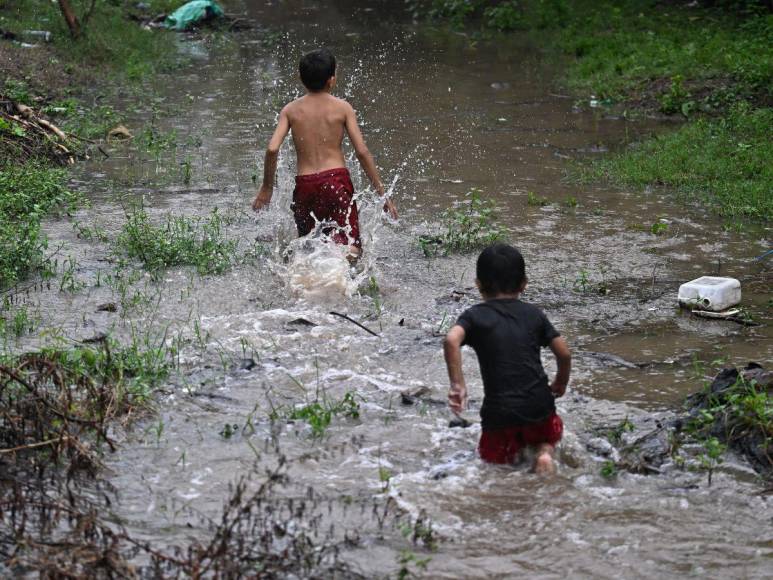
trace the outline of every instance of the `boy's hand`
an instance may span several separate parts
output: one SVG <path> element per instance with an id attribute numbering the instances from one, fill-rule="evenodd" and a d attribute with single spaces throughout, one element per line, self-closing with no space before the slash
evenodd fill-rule
<path id="1" fill-rule="evenodd" d="M 254 200 L 252 203 L 252 210 L 258 211 L 267 206 L 270 202 L 272 195 L 272 189 L 262 185 Z"/>
<path id="2" fill-rule="evenodd" d="M 387 199 L 384 204 L 383 209 L 390 217 L 391 219 L 396 220 L 398 219 L 398 213 L 395 205 L 391 199 Z"/>
<path id="3" fill-rule="evenodd" d="M 448 398 L 449 402 L 449 406 L 452 412 L 458 415 L 467 407 L 467 391 L 465 385 L 456 384 L 452 384 L 449 390 Z"/>
<path id="4" fill-rule="evenodd" d="M 553 393 L 556 398 L 558 398 L 564 395 L 567 387 L 567 383 L 563 382 L 559 382 L 556 380 L 554 380 L 550 387 L 551 392 Z"/>

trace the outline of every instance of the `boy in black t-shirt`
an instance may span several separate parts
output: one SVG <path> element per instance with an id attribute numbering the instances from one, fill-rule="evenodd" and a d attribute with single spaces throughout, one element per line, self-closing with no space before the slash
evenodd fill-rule
<path id="1" fill-rule="evenodd" d="M 484 397 L 481 409 L 482 429 L 478 450 L 483 460 L 494 463 L 513 463 L 525 446 L 535 447 L 537 452 L 533 468 L 536 473 L 553 473 L 555 469 L 552 457 L 563 431 L 563 424 L 555 409 L 554 398 L 564 395 L 570 375 L 571 355 L 565 340 L 558 333 L 541 310 L 518 299 L 527 284 L 524 259 L 518 250 L 506 244 L 495 244 L 485 249 L 478 258 L 476 267 L 477 285 L 485 301 L 468 309 L 461 315 L 444 340 L 444 352 L 451 384 L 448 397 L 451 410 L 458 415 L 467 404 L 467 392 L 462 369 L 461 345 L 470 345 L 478 357 L 484 388 Z M 556 357 L 558 369 L 553 383 L 549 385 L 540 357 L 540 347 L 549 347 Z"/>

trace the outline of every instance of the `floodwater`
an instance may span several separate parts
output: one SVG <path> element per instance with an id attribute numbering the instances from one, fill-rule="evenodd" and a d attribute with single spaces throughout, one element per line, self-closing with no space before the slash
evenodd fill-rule
<path id="1" fill-rule="evenodd" d="M 342 543 L 342 557 L 369 578 L 396 574 L 405 549 L 430 559 L 425 568 L 409 562 L 411 572 L 431 578 L 580 577 L 769 577 L 773 570 L 773 507 L 750 469 L 731 456 L 707 486 L 705 473 L 666 466 L 662 475 L 599 475 L 604 457 L 586 448 L 598 430 L 630 418 L 642 434 L 681 402 L 719 363 L 772 362 L 770 290 L 763 265 L 750 261 L 769 247 L 770 231 L 757 225 L 734 231 L 696 206 L 684 207 L 657 192 L 636 193 L 616 188 L 575 185 L 564 178 L 572 160 L 592 158 L 668 125 L 654 120 L 633 121 L 585 106 L 556 91 L 557 66 L 521 37 L 487 42 L 415 25 L 390 2 L 252 3 L 237 9 L 256 28 L 204 40 L 180 37 L 179 47 L 192 63 L 159 80 L 128 124 L 136 128 L 158 109 L 158 131 L 176 130 L 179 149 L 142 160 L 116 145 L 109 159 L 86 163 L 77 181 L 93 202 L 77 219 L 115 235 L 123 220 L 122 202 L 142 195 L 152 217 L 168 212 L 206 216 L 216 207 L 233 219 L 229 229 L 246 253 L 257 237 L 265 253 L 220 276 L 201 277 L 187 269 L 170 269 L 159 283 L 143 276 L 120 291 L 103 280 L 114 269 L 108 244 L 79 239 L 68 222 L 51 223 L 51 234 L 76 261 L 80 291 L 35 294 L 44 323 L 77 340 L 105 332 L 163 337 L 180 348 L 180 371 L 160 396 L 157 416 L 136 424 L 119 451 L 107 459 L 109 479 L 120 492 L 114 515 L 134 533 L 158 546 L 180 545 L 205 533 L 201 518 L 217 520 L 234 480 L 253 472 L 256 479 L 283 454 L 291 481 L 280 493 L 297 499 L 314 490 L 325 531 Z M 559 474 L 544 481 L 525 469 L 484 466 L 474 454 L 480 426 L 451 430 L 444 405 L 447 382 L 439 337 L 461 311 L 474 303 L 474 255 L 426 258 L 415 238 L 439 228 L 441 212 L 474 188 L 497 204 L 497 218 L 524 253 L 530 282 L 524 299 L 540 305 L 569 342 L 576 357 L 569 392 L 557 405 L 567 427 Z M 284 147 L 272 210 L 255 217 L 248 211 L 263 152 L 281 104 L 300 94 L 294 64 L 304 50 L 328 45 L 339 58 L 338 90 L 357 109 L 366 138 L 402 215 L 397 224 L 381 222 L 370 195 L 363 195 L 366 262 L 361 287 L 375 280 L 378 292 L 360 292 L 338 265 L 317 273 L 299 245 L 288 264 L 281 254 L 295 236 L 289 210 L 294 161 L 291 146 Z M 762 326 L 706 321 L 678 311 L 674 300 L 680 282 L 719 271 L 742 279 L 745 304 Z M 337 414 L 321 438 L 314 438 L 306 422 L 282 419 L 288 409 L 319 398 L 337 402 L 351 391 L 361 407 L 358 419 Z M 432 551 L 402 532 L 419 518 L 431 522 L 437 545 Z M 483 393 L 473 353 L 464 352 L 474 414 Z M 422 403 L 401 405 L 401 390 L 427 387 Z M 528 191 L 549 199 L 550 206 L 527 205 Z M 661 218 L 669 223 L 665 235 L 652 235 L 649 227 Z M 379 334 L 374 336 L 330 311 L 346 314 Z M 96 311 L 104 302 L 118 302 L 118 313 Z M 351 163 L 356 186 L 367 189 L 359 168 Z M 237 369 L 245 357 L 256 361 L 252 370 Z"/>

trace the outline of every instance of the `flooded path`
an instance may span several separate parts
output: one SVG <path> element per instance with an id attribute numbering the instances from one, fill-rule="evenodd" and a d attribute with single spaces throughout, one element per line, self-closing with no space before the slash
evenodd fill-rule
<path id="1" fill-rule="evenodd" d="M 343 541 L 343 557 L 369 578 L 395 574 L 406 549 L 431 560 L 425 569 L 409 560 L 408 570 L 434 578 L 577 577 L 768 577 L 773 565 L 773 508 L 750 469 L 730 458 L 707 488 L 705 474 L 668 466 L 662 476 L 620 474 L 610 481 L 599 474 L 602 458 L 585 449 L 595 432 L 630 417 L 646 427 L 699 387 L 707 370 L 694 361 L 769 362 L 773 359 L 769 287 L 759 281 L 762 267 L 749 260 L 769 247 L 770 231 L 754 226 L 737 233 L 697 208 L 685 208 L 658 194 L 570 184 L 563 179 L 572 159 L 592 157 L 661 127 L 652 121 L 632 122 L 574 106 L 573 100 L 555 92 L 555 70 L 537 49 L 518 37 L 488 43 L 415 26 L 386 3 L 334 3 L 333 7 L 298 0 L 258 8 L 245 0 L 243 12 L 258 28 L 207 40 L 179 40 L 194 64 L 161 80 L 155 90 L 163 99 L 139 104 L 138 119 L 147 119 L 155 108 L 175 112 L 157 118 L 159 132 L 177 131 L 178 152 L 142 162 L 127 154 L 87 164 L 77 181 L 93 202 L 77 219 L 115 234 L 124 219 L 121 201 L 142 195 L 152 216 L 168 212 L 205 216 L 215 207 L 232 216 L 231 232 L 246 251 L 257 236 L 265 251 L 263 257 L 220 276 L 201 277 L 186 269 L 170 270 L 159 284 L 141 277 L 121 296 L 99 280 L 110 268 L 106 246 L 77 238 L 69 223 L 52 223 L 52 233 L 77 260 L 82 290 L 71 295 L 52 291 L 39 296 L 42 320 L 76 339 L 108 331 L 124 337 L 140 330 L 176 341 L 182 370 L 160 399 L 158 417 L 139 424 L 108 463 L 111 481 L 120 492 L 115 513 L 133 532 L 157 545 L 180 544 L 203 533 L 202 518 L 217 519 L 232 483 L 242 475 L 274 466 L 280 454 L 288 459 L 290 482 L 281 493 L 315 504 L 324 533 Z M 544 482 L 522 469 L 482 465 L 474 452 L 480 428 L 450 429 L 444 404 L 447 382 L 439 337 L 462 310 L 479 300 L 474 291 L 474 255 L 425 258 L 415 238 L 438 227 L 439 215 L 474 187 L 498 204 L 498 219 L 525 254 L 530 282 L 525 298 L 543 307 L 574 350 L 575 362 L 569 393 L 558 405 L 567 427 L 559 476 Z M 265 146 L 281 105 L 301 92 L 294 69 L 301 52 L 325 44 L 339 59 L 339 92 L 357 108 L 368 143 L 401 210 L 400 224 L 381 224 L 365 198 L 365 220 L 374 224 L 365 246 L 373 291 L 348 295 L 339 284 L 314 297 L 292 288 L 279 252 L 295 236 L 289 211 L 294 153 L 285 147 L 272 210 L 255 218 L 248 210 Z M 763 325 L 756 328 L 698 319 L 675 309 L 679 283 L 715 271 L 742 279 L 745 303 Z M 293 406 L 316 400 L 342 401 L 351 392 L 359 405 L 359 417 L 336 415 L 322 438 L 314 438 L 306 421 L 286 419 Z M 464 353 L 474 408 L 483 393 L 474 355 Z M 427 392 L 416 405 L 402 405 L 400 391 L 424 386 Z M 374 337 L 330 312 L 345 313 L 380 334 Z M 664 236 L 650 233 L 650 225 L 662 218 L 670 224 Z M 97 304 L 120 301 L 119 313 L 97 312 Z M 528 205 L 528 191 L 548 199 L 550 205 Z M 417 532 L 417 521 L 432 524 L 432 538 Z M 362 173 L 352 164 L 356 187 L 365 188 Z M 241 359 L 254 359 L 255 368 L 239 370 Z"/>

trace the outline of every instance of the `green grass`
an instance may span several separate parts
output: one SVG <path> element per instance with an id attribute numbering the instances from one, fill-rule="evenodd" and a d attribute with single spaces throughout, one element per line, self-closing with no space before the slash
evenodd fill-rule
<path id="1" fill-rule="evenodd" d="M 773 212 L 772 146 L 768 136 L 773 133 L 773 13 L 757 0 L 742 0 L 734 2 L 677 3 L 625 0 L 504 0 L 431 0 L 413 2 L 415 12 L 449 22 L 452 26 L 474 28 L 489 36 L 492 31 L 521 30 L 533 35 L 537 43 L 564 62 L 562 83 L 586 104 L 592 95 L 602 106 L 616 105 L 630 113 L 653 112 L 694 120 L 671 133 L 644 142 L 640 148 L 613 156 L 583 173 L 588 176 L 639 187 L 657 186 L 676 191 L 686 203 L 701 202 L 723 216 L 769 220 Z"/>
<path id="2" fill-rule="evenodd" d="M 156 272 L 175 266 L 194 266 L 200 274 L 220 274 L 237 263 L 238 240 L 226 237 L 226 227 L 230 221 L 215 208 L 207 218 L 179 216 L 167 214 L 160 225 L 152 224 L 148 214 L 142 205 L 135 205 L 126 211 L 126 221 L 115 243 L 116 254 L 139 260 L 147 271 Z"/>
<path id="3" fill-rule="evenodd" d="M 484 199 L 480 190 L 474 189 L 467 193 L 465 199 L 443 213 L 442 218 L 444 230 L 440 235 L 432 236 L 422 236 L 418 237 L 418 243 L 425 256 L 447 255 L 453 253 L 463 253 L 482 248 L 505 238 L 507 230 L 496 224 L 495 218 L 496 208 L 492 201 Z"/>
<path id="4" fill-rule="evenodd" d="M 357 419 L 360 415 L 360 405 L 354 392 L 348 392 L 339 400 L 330 400 L 323 393 L 320 398 L 319 393 L 315 399 L 301 406 L 292 408 L 288 407 L 273 408 L 269 417 L 271 421 L 283 420 L 288 421 L 304 421 L 309 425 L 313 439 L 322 437 L 335 416 L 341 415 L 348 418 Z"/>
<path id="5" fill-rule="evenodd" d="M 642 188 L 654 184 L 676 191 L 688 201 L 697 201 L 706 205 L 721 215 L 732 217 L 748 217 L 769 220 L 773 218 L 773 141 L 769 138 L 773 131 L 773 108 L 755 109 L 743 104 L 735 107 L 724 117 L 719 119 L 701 118 L 680 128 L 676 131 L 658 136 L 644 142 L 638 149 L 625 152 L 595 163 L 583 172 L 586 178 L 602 179 Z"/>
<path id="6" fill-rule="evenodd" d="M 750 96 L 761 93 L 770 97 L 773 93 L 773 18 L 769 15 L 743 19 L 732 11 L 711 11 L 698 8 L 664 7 L 651 2 L 618 2 L 598 2 L 592 7 L 585 2 L 575 3 L 571 22 L 558 33 L 558 44 L 572 60 L 565 76 L 569 87 L 580 93 L 592 93 L 600 98 L 626 99 L 643 97 L 642 93 L 653 92 L 665 112 L 675 112 L 667 106 L 670 97 L 680 97 L 687 102 L 693 92 L 697 107 L 710 111 L 722 108 L 740 96 Z"/>
<path id="7" fill-rule="evenodd" d="M 66 172 L 60 169 L 55 169 L 36 163 L 31 163 L 22 168 L 13 166 L 0 167 L 0 290 L 6 290 L 36 271 L 45 270 L 46 260 L 45 253 L 48 246 L 47 238 L 41 228 L 41 221 L 53 212 L 60 209 L 68 210 L 73 208 L 80 197 L 66 188 Z"/>
<path id="8" fill-rule="evenodd" d="M 53 48 L 66 71 L 84 67 L 95 69 L 104 68 L 106 72 L 117 72 L 132 80 L 140 80 L 160 70 L 168 69 L 174 64 L 173 33 L 162 30 L 145 30 L 137 22 L 127 19 L 127 10 L 135 6 L 137 2 L 126 0 L 99 1 L 91 19 L 84 25 L 82 35 L 76 39 L 72 39 L 57 4 L 46 0 L 4 0 L 0 24 L 4 29 L 17 33 L 27 29 L 45 29 L 53 34 Z M 181 5 L 182 1 L 153 0 L 148 14 L 153 15 L 170 7 Z M 72 4 L 79 16 L 85 14 L 87 1 L 73 0 Z"/>

